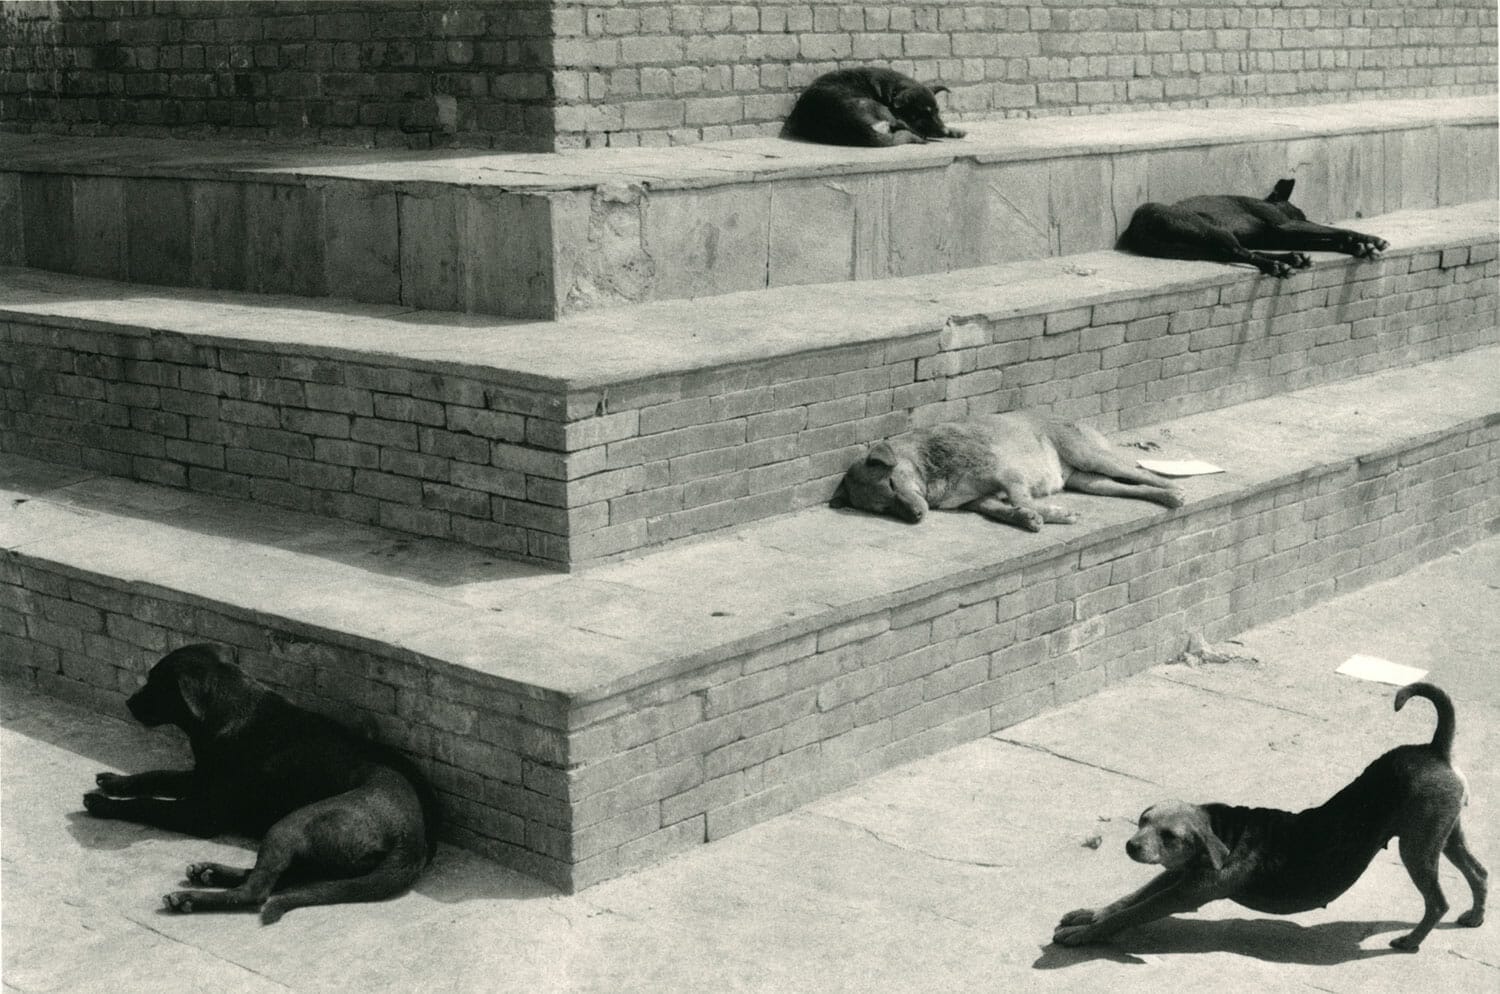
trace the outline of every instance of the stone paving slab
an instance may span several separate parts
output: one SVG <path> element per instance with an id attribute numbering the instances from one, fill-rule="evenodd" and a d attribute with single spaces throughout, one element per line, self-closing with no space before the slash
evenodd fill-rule
<path id="1" fill-rule="evenodd" d="M 7 899 L 1 932 L 6 987 L 22 992 L 95 989 L 103 978 L 119 993 L 204 990 L 536 992 L 948 992 L 960 990 L 1151 992 L 1202 989 L 1349 994 L 1488 990 L 1498 969 L 1491 924 L 1473 931 L 1440 925 L 1415 957 L 1392 953 L 1385 943 L 1414 920 L 1421 904 L 1391 849 L 1381 853 L 1358 884 L 1329 908 L 1277 918 L 1221 903 L 1137 930 L 1106 947 L 1063 951 L 1047 943 L 1060 913 L 1137 887 L 1152 872 L 1127 860 L 1122 847 L 1141 808 L 1167 795 L 1292 807 L 1321 800 L 1382 750 L 1429 735 L 1427 711 L 1391 712 L 1389 688 L 1336 676 L 1332 669 L 1351 652 L 1369 652 L 1430 670 L 1458 702 L 1458 755 L 1475 798 L 1463 815 L 1473 849 L 1493 869 L 1500 835 L 1494 799 L 1500 795 L 1500 692 L 1488 647 L 1500 640 L 1500 540 L 1493 539 L 1410 573 L 1246 632 L 1234 650 L 1260 658 L 1259 666 L 1163 666 L 995 735 L 904 765 L 728 839 L 578 895 L 564 895 L 447 845 L 414 892 L 382 904 L 299 909 L 277 926 L 264 928 L 248 916 L 170 916 L 157 907 L 189 861 L 244 859 L 245 845 L 235 840 L 198 840 L 85 818 L 77 799 L 99 769 L 132 771 L 182 762 L 182 742 L 7 685 L 0 686 L 0 877 Z M 1442 881 L 1456 912 L 1463 902 L 1463 881 L 1445 865 Z"/>

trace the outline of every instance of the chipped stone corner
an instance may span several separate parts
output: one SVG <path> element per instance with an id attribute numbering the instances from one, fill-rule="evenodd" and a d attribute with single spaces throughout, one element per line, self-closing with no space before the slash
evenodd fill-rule
<path id="1" fill-rule="evenodd" d="M 563 313 L 574 312 L 604 306 L 642 302 L 655 297 L 656 264 L 645 246 L 645 218 L 650 196 L 643 184 L 611 181 L 590 189 L 558 195 L 553 201 L 555 244 L 576 247 L 557 261 Z"/>

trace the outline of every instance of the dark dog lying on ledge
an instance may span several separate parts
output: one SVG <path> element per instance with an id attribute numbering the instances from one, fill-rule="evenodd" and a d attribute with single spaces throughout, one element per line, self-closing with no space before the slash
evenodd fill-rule
<path id="1" fill-rule="evenodd" d="M 1099 942 L 1125 929 L 1225 898 L 1265 914 L 1289 914 L 1326 906 L 1352 886 L 1391 837 L 1399 837 L 1399 856 L 1424 899 L 1424 917 L 1410 933 L 1390 941 L 1393 948 L 1413 952 L 1449 908 L 1439 883 L 1439 857 L 1444 854 L 1461 872 L 1472 890 L 1473 906 L 1456 920 L 1470 928 L 1483 923 L 1488 874 L 1466 845 L 1459 818 L 1466 796 L 1466 786 L 1449 759 L 1455 731 L 1454 709 L 1446 693 L 1429 683 L 1414 683 L 1399 690 L 1394 701 L 1398 711 L 1412 695 L 1431 699 L 1439 716 L 1431 744 L 1400 746 L 1385 753 L 1323 805 L 1295 813 L 1274 809 L 1170 801 L 1148 808 L 1139 818 L 1139 829 L 1125 847 L 1132 860 L 1165 866 L 1165 871 L 1144 887 L 1102 908 L 1073 910 L 1062 917 L 1052 939 L 1063 946 Z"/>
<path id="2" fill-rule="evenodd" d="M 1388 248 L 1390 243 L 1379 237 L 1308 221 L 1304 213 L 1289 202 L 1295 180 L 1282 178 L 1265 201 L 1243 196 L 1219 195 L 1192 197 L 1169 206 L 1150 202 L 1138 207 L 1117 245 L 1136 254 L 1164 258 L 1252 264 L 1266 274 L 1284 278 L 1294 270 L 1312 265 L 1304 251 L 1335 251 L 1358 257 L 1371 257 Z M 1268 249 L 1301 250 L 1286 252 L 1263 252 Z"/>
<path id="3" fill-rule="evenodd" d="M 882 147 L 947 138 L 962 138 L 966 132 L 944 124 L 934 95 L 948 90 L 942 84 L 930 88 L 891 69 L 863 67 L 833 71 L 817 78 L 800 94 L 784 124 L 782 136 L 825 144 Z"/>
<path id="4" fill-rule="evenodd" d="M 178 890 L 163 897 L 171 911 L 260 910 L 262 922 L 273 923 L 289 910 L 300 906 L 383 899 L 409 888 L 436 852 L 437 798 L 413 764 L 395 752 L 365 739 L 332 720 L 296 706 L 225 662 L 212 644 L 179 647 L 153 666 L 143 687 L 126 702 L 132 714 L 147 727 L 173 724 L 188 734 L 195 762 L 192 771 L 161 770 L 131 775 L 99 773 L 97 790 L 84 794 L 85 809 L 95 817 L 123 819 L 204 837 L 229 832 L 263 836 L 253 870 L 203 862 L 188 866 L 188 881 L 218 890 Z"/>

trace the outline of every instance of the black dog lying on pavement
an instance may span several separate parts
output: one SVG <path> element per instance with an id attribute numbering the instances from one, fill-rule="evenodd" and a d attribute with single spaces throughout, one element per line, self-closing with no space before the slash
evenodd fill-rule
<path id="1" fill-rule="evenodd" d="M 1165 871 L 1141 889 L 1103 908 L 1074 910 L 1061 917 L 1053 941 L 1068 946 L 1106 940 L 1118 931 L 1223 899 L 1270 914 L 1289 914 L 1326 906 L 1352 886 L 1391 837 L 1399 837 L 1399 856 L 1424 899 L 1425 912 L 1413 931 L 1390 942 L 1394 948 L 1413 952 L 1449 908 L 1439 883 L 1439 856 L 1444 855 L 1459 868 L 1472 890 L 1473 906 L 1456 921 L 1472 928 L 1483 923 L 1488 874 L 1467 847 L 1458 816 L 1467 796 L 1464 782 L 1450 761 L 1456 721 L 1451 701 L 1442 690 L 1428 683 L 1414 683 L 1396 692 L 1396 711 L 1413 695 L 1431 699 L 1439 716 L 1431 744 L 1400 746 L 1385 753 L 1323 805 L 1295 813 L 1274 809 L 1170 801 L 1146 809 L 1126 849 L 1134 861 L 1164 865 Z"/>
<path id="2" fill-rule="evenodd" d="M 1373 257 L 1390 246 L 1387 241 L 1376 236 L 1307 221 L 1305 214 L 1289 202 L 1295 180 L 1282 178 L 1265 201 L 1243 196 L 1202 196 L 1185 199 L 1170 206 L 1149 202 L 1136 209 L 1118 247 L 1145 256 L 1252 264 L 1268 275 L 1286 278 L 1295 269 L 1308 267 L 1311 263 L 1304 251 L 1335 251 L 1358 257 Z M 1277 253 L 1265 249 L 1301 250 Z"/>
<path id="3" fill-rule="evenodd" d="M 947 138 L 962 138 L 966 132 L 944 124 L 934 95 L 948 90 L 944 85 L 928 87 L 907 76 L 885 68 L 860 67 L 834 71 L 818 77 L 799 96 L 785 122 L 781 135 L 826 144 L 881 147 Z"/>
<path id="4" fill-rule="evenodd" d="M 296 706 L 223 660 L 215 646 L 202 644 L 177 648 L 153 666 L 144 686 L 126 702 L 132 714 L 146 726 L 173 724 L 188 734 L 195 762 L 192 771 L 161 770 L 132 775 L 98 773 L 98 789 L 84 795 L 85 810 L 96 817 L 123 819 L 204 837 L 230 831 L 263 837 L 253 870 L 212 863 L 191 864 L 185 872 L 190 883 L 222 889 L 176 891 L 163 897 L 167 908 L 180 912 L 227 909 L 260 909 L 262 922 L 271 923 L 296 906 L 385 899 L 408 888 L 434 856 L 439 818 L 435 795 L 413 764 L 398 754 L 365 739 L 332 720 Z M 277 885 L 295 880 L 295 884 L 273 894 Z"/>

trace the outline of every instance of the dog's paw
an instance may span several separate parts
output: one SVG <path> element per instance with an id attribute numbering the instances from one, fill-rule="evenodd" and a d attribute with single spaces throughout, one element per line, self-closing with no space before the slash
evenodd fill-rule
<path id="1" fill-rule="evenodd" d="M 1043 516 L 1035 510 L 1027 509 L 1018 509 L 1016 519 L 1019 525 L 1029 531 L 1038 532 L 1042 529 L 1044 521 Z"/>
<path id="2" fill-rule="evenodd" d="M 1358 257 L 1367 258 L 1377 256 L 1390 246 L 1386 240 L 1374 236 L 1361 234 L 1350 239 L 1347 248 L 1348 253 Z"/>
<path id="3" fill-rule="evenodd" d="M 195 863 L 188 865 L 185 871 L 185 877 L 188 882 L 204 886 L 214 887 L 227 886 L 225 882 L 220 880 L 215 865 L 211 863 Z"/>
<path id="4" fill-rule="evenodd" d="M 1389 944 L 1391 948 L 1406 952 L 1418 952 L 1420 945 L 1420 940 L 1414 940 L 1410 934 L 1392 939 Z"/>
<path id="5" fill-rule="evenodd" d="M 1091 924 L 1096 920 L 1096 910 L 1088 907 L 1071 911 L 1063 915 L 1059 922 L 1058 928 Z"/>
<path id="6" fill-rule="evenodd" d="M 1288 253 L 1288 261 L 1291 266 L 1297 269 L 1305 269 L 1311 267 L 1312 261 L 1310 257 L 1304 253 L 1296 252 Z"/>
<path id="7" fill-rule="evenodd" d="M 263 904 L 260 911 L 260 919 L 263 925 L 268 925 L 277 923 L 292 906 L 272 895 Z"/>
<path id="8" fill-rule="evenodd" d="M 1090 942 L 1093 938 L 1091 925 L 1079 925 L 1058 927 L 1053 933 L 1053 943 L 1063 946 L 1078 946 Z"/>
<path id="9" fill-rule="evenodd" d="M 110 817 L 113 811 L 113 800 L 101 790 L 88 791 L 83 796 L 83 806 L 88 813 L 96 817 Z"/>
<path id="10" fill-rule="evenodd" d="M 1483 924 L 1484 920 L 1484 913 L 1483 909 L 1472 909 L 1459 915 L 1456 920 L 1457 924 L 1464 927 L 1477 927 Z"/>
<path id="11" fill-rule="evenodd" d="M 1180 508 L 1185 504 L 1186 499 L 1183 493 L 1175 488 L 1161 490 L 1159 503 L 1163 506 L 1170 508 Z"/>
<path id="12" fill-rule="evenodd" d="M 106 795 L 115 796 L 125 796 L 125 789 L 126 777 L 120 774 L 109 772 L 100 772 L 95 778 L 97 787 Z"/>
<path id="13" fill-rule="evenodd" d="M 166 909 L 174 912 L 186 914 L 192 913 L 194 894 L 188 891 L 176 891 L 163 896 L 163 904 Z"/>

